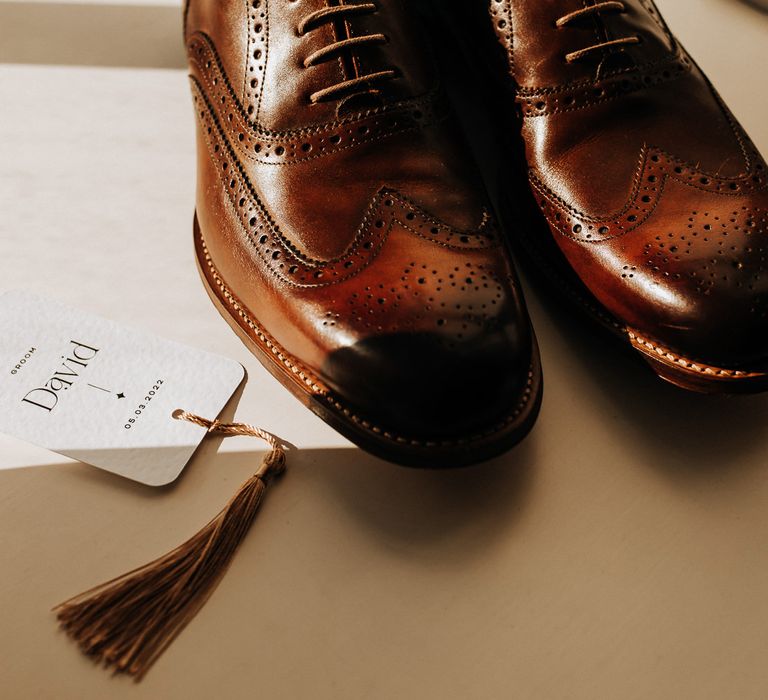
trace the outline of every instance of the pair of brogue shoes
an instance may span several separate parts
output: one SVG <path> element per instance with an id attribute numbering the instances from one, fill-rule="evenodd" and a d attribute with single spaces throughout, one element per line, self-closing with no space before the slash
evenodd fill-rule
<path id="1" fill-rule="evenodd" d="M 643 356 L 659 376 L 684 388 L 705 392 L 752 393 L 768 386 L 768 170 L 761 156 L 695 63 L 670 33 L 652 0 L 486 0 L 481 23 L 467 3 L 444 1 L 437 8 L 400 0 L 189 0 L 185 12 L 185 33 L 197 119 L 199 159 L 195 243 L 202 275 L 215 304 L 268 370 L 318 415 L 362 448 L 401 464 L 434 467 L 458 466 L 490 458 L 520 441 L 535 423 L 543 385 L 538 349 L 508 249 L 519 248 L 548 281 Z M 523 177 L 499 202 L 509 214 L 500 228 L 460 124 L 443 87 L 452 61 L 515 106 L 504 120 L 508 138 L 500 157 Z M 438 65 L 428 24 L 442 16 L 448 61 Z"/>

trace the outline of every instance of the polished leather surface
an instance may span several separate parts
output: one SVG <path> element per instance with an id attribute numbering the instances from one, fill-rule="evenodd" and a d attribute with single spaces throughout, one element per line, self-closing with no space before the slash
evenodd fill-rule
<path id="1" fill-rule="evenodd" d="M 482 430 L 511 413 L 525 396 L 534 349 L 529 322 L 511 264 L 476 170 L 466 150 L 409 2 L 380 0 L 369 10 L 323 17 L 319 12 L 337 5 L 319 0 L 191 0 L 186 12 L 185 31 L 198 125 L 198 173 L 197 216 L 210 259 L 234 296 L 294 361 L 314 373 L 344 402 L 390 430 L 416 437 L 464 436 Z M 314 65 L 305 65 L 335 43 L 370 36 L 384 37 L 331 55 Z M 326 92 L 361 76 L 387 73 L 365 88 Z"/>
<path id="2" fill-rule="evenodd" d="M 490 12 L 496 36 L 503 47 L 520 114 L 531 188 L 556 243 L 581 281 L 622 326 L 687 358 L 735 368 L 762 366 L 768 358 L 768 175 L 765 162 L 703 74 L 672 35 L 651 0 L 600 2 L 585 0 L 490 0 Z M 543 250 L 546 241 L 532 241 Z"/>

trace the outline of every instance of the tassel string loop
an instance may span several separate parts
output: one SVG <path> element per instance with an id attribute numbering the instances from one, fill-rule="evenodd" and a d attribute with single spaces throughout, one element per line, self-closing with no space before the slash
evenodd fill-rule
<path id="1" fill-rule="evenodd" d="M 218 419 L 210 420 L 178 408 L 172 415 L 175 419 L 187 421 L 207 429 L 208 433 L 222 435 L 226 437 L 235 436 L 257 437 L 266 442 L 272 448 L 272 453 L 266 456 L 260 468 L 254 475 L 255 477 L 265 479 L 281 475 L 285 470 L 285 451 L 279 440 L 272 434 L 260 428 L 244 423 L 222 423 Z"/>

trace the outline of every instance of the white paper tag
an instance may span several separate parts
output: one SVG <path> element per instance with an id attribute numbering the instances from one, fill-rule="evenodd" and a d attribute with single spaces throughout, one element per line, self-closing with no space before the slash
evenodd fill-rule
<path id="1" fill-rule="evenodd" d="M 172 418 L 173 410 L 182 409 L 214 420 L 246 375 L 242 366 L 235 361 L 158 337 L 54 302 L 16 291 L 0 295 L 0 431 L 106 470 L 149 485 L 158 486 L 174 482 L 207 432 L 204 428 Z"/>

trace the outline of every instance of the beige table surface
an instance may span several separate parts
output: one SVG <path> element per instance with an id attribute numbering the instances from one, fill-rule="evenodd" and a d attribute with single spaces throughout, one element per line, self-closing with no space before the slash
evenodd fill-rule
<path id="1" fill-rule="evenodd" d="M 139 686 L 96 669 L 56 630 L 50 608 L 55 602 L 168 550 L 205 523 L 260 459 L 260 444 L 243 439 L 204 446 L 175 487 L 154 491 L 0 435 L 0 697 L 79 700 L 113 698 L 417 699 L 765 699 L 768 688 L 768 396 L 736 399 L 697 397 L 666 386 L 568 314 L 554 314 L 528 294 L 546 368 L 546 393 L 541 419 L 530 438 L 507 456 L 480 468 L 448 474 L 402 470 L 359 452 L 298 404 L 253 360 L 210 305 L 193 268 L 190 227 L 194 172 L 192 115 L 183 71 L 0 65 L 0 288 L 27 288 L 240 360 L 251 376 L 232 414 L 277 432 L 299 447 L 217 593 Z M 670 22 L 710 75 L 764 152 L 768 150 L 768 19 L 730 0 L 665 0 L 659 2 Z"/>

